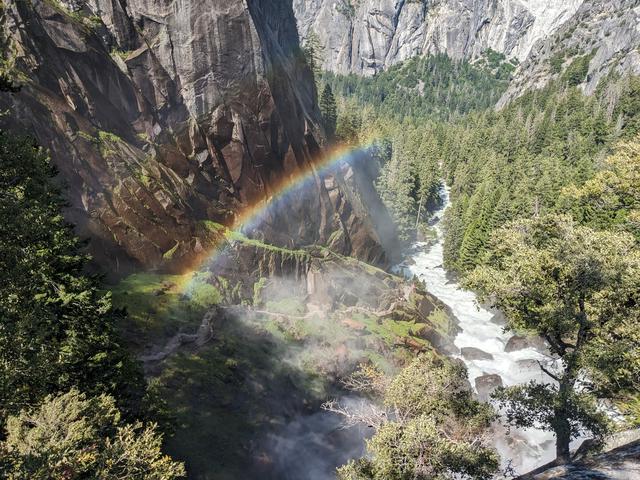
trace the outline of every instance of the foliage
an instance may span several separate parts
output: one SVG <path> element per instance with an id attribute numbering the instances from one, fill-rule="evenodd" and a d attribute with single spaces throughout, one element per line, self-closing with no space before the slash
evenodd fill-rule
<path id="1" fill-rule="evenodd" d="M 566 203 L 566 207 L 579 222 L 597 229 L 618 230 L 625 230 L 635 235 L 636 239 L 640 241 L 640 135 L 634 139 L 620 143 L 611 156 L 606 159 L 604 168 L 581 186 L 569 186 L 563 192 Z"/>
<path id="2" fill-rule="evenodd" d="M 114 395 L 127 413 L 139 413 L 143 388 L 141 372 L 122 346 L 115 328 L 122 318 L 122 313 L 112 308 L 110 295 L 100 291 L 98 280 L 85 274 L 84 270 L 88 257 L 82 251 L 82 245 L 60 213 L 64 204 L 59 190 L 52 181 L 52 172 L 46 153 L 33 145 L 32 140 L 0 131 L 0 265 L 5 280 L 0 285 L 0 396 L 3 400 L 0 409 L 0 421 L 28 405 L 38 404 L 47 394 L 66 391 L 75 386 L 92 395 L 108 392 Z"/>
<path id="3" fill-rule="evenodd" d="M 313 74 L 316 81 L 320 78 L 322 72 L 321 68 L 322 64 L 322 52 L 324 48 L 318 36 L 314 31 L 310 31 L 302 46 L 302 50 L 303 58 Z"/>
<path id="4" fill-rule="evenodd" d="M 373 437 L 367 441 L 368 456 L 351 462 L 338 469 L 338 477 L 345 480 L 366 479 L 438 479 L 461 478 L 487 479 L 492 477 L 498 467 L 498 457 L 495 451 L 486 444 L 485 432 L 494 416 L 489 406 L 473 400 L 466 379 L 466 371 L 462 365 L 445 360 L 435 355 L 423 355 L 416 358 L 406 367 L 386 386 L 370 368 L 356 372 L 357 377 L 346 385 L 362 385 L 368 382 L 378 391 L 382 389 L 386 411 L 377 417 L 382 419 Z"/>
<path id="5" fill-rule="evenodd" d="M 484 109 L 496 102 L 506 87 L 509 73 L 514 67 L 501 55 L 490 50 L 475 64 L 452 60 L 445 55 L 417 57 L 392 67 L 368 79 L 355 75 L 343 76 L 324 72 L 323 79 L 337 97 L 338 112 L 336 126 L 336 139 L 342 143 L 357 144 L 368 144 L 374 139 L 373 158 L 382 165 L 377 185 L 385 204 L 394 217 L 402 240 L 407 242 L 415 239 L 428 215 L 428 210 L 440 202 L 439 194 L 442 156 L 441 151 L 441 138 L 446 134 L 446 124 L 440 122 L 477 109 Z"/>
<path id="6" fill-rule="evenodd" d="M 593 230 L 577 224 L 568 216 L 549 215 L 529 220 L 519 220 L 500 230 L 492 242 L 483 266 L 477 267 L 465 280 L 465 286 L 478 290 L 481 302 L 488 300 L 507 316 L 511 330 L 532 330 L 547 341 L 552 353 L 561 359 L 561 367 L 541 366 L 547 375 L 558 383 L 558 388 L 547 385 L 531 384 L 501 391 L 498 398 L 510 405 L 509 418 L 518 426 L 531 426 L 531 422 L 556 434 L 558 459 L 565 461 L 569 459 L 569 441 L 586 431 L 598 438 L 606 432 L 605 416 L 594 408 L 594 396 L 611 396 L 626 389 L 636 388 L 640 372 L 640 345 L 637 334 L 628 335 L 629 321 L 637 321 L 640 309 L 640 253 L 631 234 Z M 608 342 L 617 337 L 627 339 L 629 350 L 621 357 L 616 345 Z"/>
<path id="7" fill-rule="evenodd" d="M 6 440 L 0 444 L 0 450 L 5 458 L 0 468 L 4 479 L 15 480 L 27 478 L 35 480 L 70 480 L 88 478 L 97 478 L 104 480 L 130 479 L 135 480 L 168 480 L 185 477 L 184 465 L 175 462 L 161 452 L 162 437 L 153 423 L 145 427 L 141 423 L 129 424 L 123 423 L 114 399 L 104 394 L 90 398 L 74 389 L 62 395 L 46 397 L 42 405 L 35 410 L 24 410 L 8 419 Z"/>
<path id="8" fill-rule="evenodd" d="M 630 104 L 629 97 L 634 95 L 633 82 L 612 77 L 605 80 L 593 97 L 584 96 L 576 87 L 569 87 L 562 81 L 553 82 L 543 90 L 528 93 L 498 112 L 491 111 L 475 114 L 433 130 L 432 136 L 437 139 L 437 161 L 442 163 L 453 203 L 446 216 L 445 266 L 464 273 L 478 265 L 494 232 L 509 220 L 549 213 L 564 213 L 569 205 L 563 191 L 569 185 L 582 185 L 598 172 L 601 161 L 618 137 L 627 136 L 640 112 L 632 107 L 623 111 L 619 106 Z M 590 207 L 587 193 L 575 198 L 572 212 L 588 221 L 590 214 L 594 219 L 594 223 L 607 221 L 618 222 L 628 217 L 623 204 L 620 210 L 596 212 L 597 206 Z M 608 215 L 618 215 L 617 219 L 604 219 Z"/>
<path id="9" fill-rule="evenodd" d="M 498 100 L 508 84 L 508 75 L 499 67 L 501 61 L 494 58 L 474 66 L 466 61 L 455 61 L 443 54 L 431 56 L 417 57 L 395 65 L 372 77 L 362 77 L 354 74 L 338 75 L 328 72 L 323 73 L 322 80 L 330 85 L 334 93 L 339 96 L 356 99 L 359 105 L 374 105 L 380 116 L 401 120 L 407 117 L 414 118 L 439 118 L 446 119 L 475 110 L 481 110 L 491 106 Z"/>
<path id="10" fill-rule="evenodd" d="M 333 139 L 336 131 L 337 111 L 336 101 L 333 94 L 330 84 L 325 84 L 321 96 L 319 105 L 322 116 L 325 131 L 329 140 Z"/>
<path id="11" fill-rule="evenodd" d="M 564 73 L 563 78 L 569 86 L 577 86 L 583 83 L 587 76 L 589 69 L 589 64 L 594 55 L 585 55 L 575 58 Z"/>

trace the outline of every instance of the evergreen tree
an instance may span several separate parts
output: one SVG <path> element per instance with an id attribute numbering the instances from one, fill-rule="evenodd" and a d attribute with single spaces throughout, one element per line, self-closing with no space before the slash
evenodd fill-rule
<path id="1" fill-rule="evenodd" d="M 302 48 L 302 52 L 306 63 L 312 72 L 317 83 L 322 75 L 322 52 L 324 49 L 317 34 L 311 29 L 304 42 Z"/>
<path id="2" fill-rule="evenodd" d="M 171 480 L 185 477 L 184 466 L 161 453 L 162 436 L 158 433 L 155 425 L 144 426 L 140 423 L 128 424 L 124 423 L 112 397 L 105 395 L 89 398 L 74 389 L 63 395 L 46 397 L 42 405 L 35 409 L 25 409 L 15 416 L 9 416 L 6 441 L 0 442 L 0 476 L 9 480 L 73 480 L 88 479 L 113 480 L 125 479 L 138 480 Z"/>
<path id="3" fill-rule="evenodd" d="M 110 296 L 100 291 L 98 281 L 83 272 L 88 258 L 82 251 L 82 245 L 60 213 L 64 204 L 59 190 L 52 180 L 52 172 L 46 153 L 29 139 L 0 132 L 0 266 L 4 279 L 0 285 L 0 423 L 10 414 L 41 401 L 47 394 L 66 391 L 75 386 L 93 395 L 108 392 L 114 395 L 128 412 L 136 411 L 139 406 L 144 384 L 141 372 L 124 349 L 116 332 L 116 325 L 123 315 L 112 309 Z"/>
<path id="4" fill-rule="evenodd" d="M 329 84 L 325 84 L 320 99 L 320 109 L 322 116 L 324 128 L 328 138 L 330 141 L 334 139 L 336 130 L 337 118 L 337 108 L 335 99 L 333 93 Z"/>
<path id="5" fill-rule="evenodd" d="M 540 364 L 551 380 L 546 383 L 535 383 L 499 390 L 495 396 L 505 409 L 508 421 L 517 426 L 527 428 L 534 427 L 552 431 L 555 435 L 557 461 L 562 464 L 570 460 L 569 446 L 572 439 L 588 433 L 600 440 L 607 431 L 607 416 L 596 407 L 595 391 L 601 397 L 636 383 L 640 373 L 640 339 L 637 333 L 627 338 L 625 362 L 603 362 L 603 355 L 598 349 L 619 354 L 615 345 L 607 346 L 606 341 L 623 332 L 630 333 L 627 326 L 640 318 L 640 253 L 631 235 L 596 231 L 578 225 L 568 217 L 549 215 L 531 220 L 520 220 L 499 231 L 484 266 L 479 267 L 466 278 L 465 286 L 478 290 L 480 301 L 492 301 L 494 307 L 504 312 L 509 321 L 509 328 L 515 331 L 527 330 L 535 332 L 546 340 L 552 353 L 561 359 L 561 367 Z M 609 389 L 603 389 L 594 379 L 609 376 L 617 377 L 618 383 L 607 382 Z M 605 354 L 604 358 L 622 358 Z"/>

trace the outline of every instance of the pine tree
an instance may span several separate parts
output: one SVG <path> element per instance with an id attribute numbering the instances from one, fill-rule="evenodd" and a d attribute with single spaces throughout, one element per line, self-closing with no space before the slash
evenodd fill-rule
<path id="1" fill-rule="evenodd" d="M 335 137 L 337 122 L 337 110 L 336 101 L 330 85 L 326 83 L 323 89 L 320 100 L 320 109 L 322 116 L 324 128 L 328 138 L 331 142 Z"/>
<path id="2" fill-rule="evenodd" d="M 140 371 L 121 344 L 115 326 L 122 320 L 122 313 L 113 310 L 109 294 L 102 293 L 96 279 L 83 273 L 88 257 L 82 251 L 83 245 L 63 218 L 61 212 L 64 202 L 52 178 L 53 173 L 45 152 L 34 145 L 32 140 L 0 132 L 0 253 L 0 266 L 4 279 L 0 285 L 0 424 L 8 414 L 39 402 L 47 395 L 77 387 L 90 394 L 111 393 L 130 411 L 138 408 L 144 382 Z"/>

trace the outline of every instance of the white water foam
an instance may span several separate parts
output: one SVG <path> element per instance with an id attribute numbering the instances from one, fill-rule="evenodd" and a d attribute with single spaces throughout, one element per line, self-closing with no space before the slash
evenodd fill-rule
<path id="1" fill-rule="evenodd" d="M 525 383 L 532 380 L 550 383 L 549 378 L 540 369 L 536 362 L 541 361 L 548 362 L 553 360 L 540 350 L 532 347 L 505 353 L 505 346 L 513 334 L 504 331 L 502 326 L 493 321 L 494 313 L 477 306 L 475 293 L 463 289 L 448 277 L 443 265 L 443 241 L 442 218 L 445 211 L 449 206 L 449 187 L 441 189 L 442 207 L 433 214 L 433 226 L 438 234 L 436 244 L 416 243 L 409 253 L 410 260 L 399 267 L 407 277 L 416 276 L 424 282 L 427 290 L 447 305 L 458 320 L 461 331 L 457 336 L 454 342 L 457 348 L 473 347 L 492 355 L 492 360 L 469 360 L 457 354 L 456 358 L 462 359 L 467 367 L 470 383 L 475 389 L 475 380 L 483 375 L 496 374 L 502 378 L 503 385 L 510 386 Z M 522 430 L 513 428 L 508 436 L 502 428 L 496 427 L 495 445 L 501 455 L 504 466 L 509 464 L 518 473 L 524 473 L 555 459 L 554 437 L 551 433 L 533 429 Z"/>

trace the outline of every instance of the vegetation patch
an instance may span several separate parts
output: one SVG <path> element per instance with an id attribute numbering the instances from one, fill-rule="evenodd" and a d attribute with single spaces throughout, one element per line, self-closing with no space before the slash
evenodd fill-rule
<path id="1" fill-rule="evenodd" d="M 219 290 L 212 283 L 212 274 L 197 272 L 183 275 L 168 275 L 148 273 L 139 273 L 128 276 L 112 288 L 114 305 L 127 311 L 128 317 L 123 328 L 129 333 L 125 336 L 130 340 L 134 339 L 137 346 L 144 346 L 144 341 L 156 340 L 172 335 L 182 328 L 192 328 L 199 324 L 205 311 L 212 306 L 221 302 L 223 297 Z"/>

